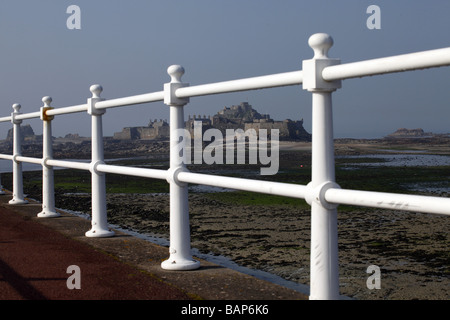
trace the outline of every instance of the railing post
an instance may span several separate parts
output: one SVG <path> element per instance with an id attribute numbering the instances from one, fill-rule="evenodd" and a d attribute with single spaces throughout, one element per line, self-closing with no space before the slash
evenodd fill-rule
<path id="1" fill-rule="evenodd" d="M 15 119 L 17 115 L 21 114 L 20 112 L 21 104 L 14 104 L 12 107 L 14 111 L 11 115 L 11 121 L 13 124 L 13 198 L 9 202 L 9 204 L 14 205 L 26 204 L 29 202 L 24 199 L 23 188 L 23 181 L 22 162 L 17 161 L 17 157 L 21 155 L 21 140 L 20 125 L 22 122 L 22 120 Z"/>
<path id="2" fill-rule="evenodd" d="M 184 69 L 180 66 L 175 65 L 168 67 L 168 73 L 171 77 L 171 82 L 164 85 L 165 96 L 164 103 L 170 106 L 170 165 L 168 182 L 170 183 L 170 256 L 167 261 L 162 262 L 161 267 L 168 270 L 190 270 L 200 268 L 200 262 L 193 260 L 191 253 L 188 198 L 188 193 L 187 184 L 179 182 L 177 179 L 178 172 L 187 170 L 183 160 L 185 155 L 184 122 L 184 105 L 188 103 L 190 99 L 180 99 L 176 97 L 175 92 L 178 88 L 188 86 L 188 83 L 181 83 L 181 77 L 184 73 Z"/>
<path id="3" fill-rule="evenodd" d="M 106 187 L 105 174 L 97 170 L 97 164 L 104 164 L 103 134 L 102 123 L 102 116 L 106 111 L 103 109 L 96 109 L 95 106 L 96 102 L 101 101 L 100 95 L 103 89 L 100 85 L 93 85 L 89 88 L 93 96 L 89 98 L 87 103 L 88 109 L 88 114 L 91 115 L 92 125 L 91 143 L 92 147 L 91 166 L 90 170 L 91 174 L 92 201 L 91 205 L 92 209 L 91 215 L 92 217 L 91 228 L 85 235 L 88 237 L 111 237 L 115 233 L 108 228 L 107 218 L 106 195 Z"/>
<path id="4" fill-rule="evenodd" d="M 46 115 L 46 111 L 53 109 L 50 105 L 52 98 L 48 96 L 42 98 L 44 106 L 39 109 L 41 113 L 40 118 L 43 122 L 43 157 L 42 161 L 43 173 L 42 198 L 42 211 L 37 216 L 41 218 L 51 218 L 60 216 L 55 207 L 54 180 L 54 176 L 53 167 L 47 164 L 47 160 L 48 160 L 53 158 L 52 131 L 51 122 L 54 117 Z"/>
<path id="5" fill-rule="evenodd" d="M 329 50 L 333 43 L 332 38 L 326 34 L 314 34 L 309 39 L 309 44 L 315 52 L 313 59 L 303 61 L 303 69 L 304 75 L 303 88 L 312 92 L 312 181 L 308 184 L 306 200 L 311 206 L 311 217 L 310 296 L 310 300 L 339 299 L 339 273 L 338 250 L 337 221 L 337 206 L 326 202 L 324 198 L 325 191 L 330 187 L 339 188 L 335 181 L 335 172 L 332 111 L 332 100 L 331 93 L 342 86 L 340 81 L 327 82 L 322 79 L 322 71 L 325 67 L 341 63 L 338 59 L 330 59 L 327 55 Z"/>

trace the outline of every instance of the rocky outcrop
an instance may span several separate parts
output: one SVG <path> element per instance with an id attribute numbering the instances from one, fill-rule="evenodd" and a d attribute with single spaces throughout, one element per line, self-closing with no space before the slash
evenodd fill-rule
<path id="1" fill-rule="evenodd" d="M 37 137 L 34 132 L 34 131 L 31 126 L 32 125 L 27 124 L 25 125 L 21 125 L 20 128 L 20 133 L 22 140 L 22 142 L 26 141 L 30 141 L 30 140 L 34 141 Z M 10 130 L 9 128 L 7 135 L 6 140 L 11 142 L 13 139 L 13 128 L 11 128 Z"/>
<path id="2" fill-rule="evenodd" d="M 424 132 L 424 130 L 420 128 L 415 129 L 411 129 L 401 128 L 399 129 L 393 133 L 388 135 L 386 138 L 410 138 L 425 137 L 429 137 L 433 136 L 433 134 L 429 132 Z"/>

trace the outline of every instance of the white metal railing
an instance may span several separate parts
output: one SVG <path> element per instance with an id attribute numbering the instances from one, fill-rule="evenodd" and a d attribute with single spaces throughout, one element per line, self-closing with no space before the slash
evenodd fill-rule
<path id="1" fill-rule="evenodd" d="M 314 58 L 303 61 L 303 70 L 243 79 L 193 86 L 180 81 L 185 69 L 175 64 L 167 69 L 172 81 L 165 84 L 162 91 L 109 100 L 100 99 L 102 87 L 98 85 L 91 86 L 92 97 L 84 104 L 54 109 L 49 104 L 53 101 L 49 96 L 42 99 L 44 105 L 39 112 L 20 114 L 20 105 L 15 104 L 11 116 L 0 118 L 0 122 L 12 122 L 14 130 L 13 155 L 0 154 L 0 159 L 13 160 L 13 197 L 10 204 L 26 204 L 24 200 L 21 162 L 40 163 L 43 169 L 42 211 L 37 216 L 42 217 L 54 217 L 59 215 L 55 210 L 54 195 L 53 166 L 90 171 L 92 176 L 92 227 L 85 235 L 89 237 L 108 237 L 115 234 L 107 227 L 105 173 L 119 174 L 167 180 L 170 184 L 170 257 L 161 264 L 162 268 L 172 270 L 187 270 L 199 268 L 199 262 L 194 260 L 191 254 L 189 223 L 187 182 L 305 199 L 311 206 L 311 248 L 310 299 L 339 299 L 337 219 L 337 205 L 344 204 L 427 213 L 450 215 L 450 198 L 408 195 L 341 189 L 335 181 L 335 173 L 332 108 L 331 93 L 341 87 L 341 80 L 351 78 L 450 65 L 450 48 L 427 51 L 345 64 L 340 64 L 340 60 L 328 58 L 328 50 L 333 44 L 332 38 L 326 34 L 319 33 L 310 37 L 309 44 L 314 51 Z M 178 153 L 180 147 L 179 130 L 184 128 L 184 108 L 190 97 L 302 84 L 312 95 L 312 179 L 308 185 L 301 185 L 227 177 L 189 172 Z M 106 109 L 160 101 L 170 106 L 170 168 L 166 170 L 118 166 L 105 164 L 103 150 L 102 116 Z M 90 163 L 53 159 L 51 126 L 54 116 L 87 111 L 92 120 L 92 155 Z M 24 119 L 40 118 L 43 122 L 43 158 L 21 156 L 20 124 Z"/>

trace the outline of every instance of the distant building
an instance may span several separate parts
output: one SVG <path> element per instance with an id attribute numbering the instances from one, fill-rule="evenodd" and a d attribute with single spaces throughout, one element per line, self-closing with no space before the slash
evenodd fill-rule
<path id="1" fill-rule="evenodd" d="M 220 130 L 225 137 L 226 129 L 241 129 L 245 131 L 249 129 L 255 129 L 258 134 L 260 129 L 267 129 L 267 132 L 270 136 L 270 130 L 275 129 L 279 129 L 279 140 L 292 140 L 311 141 L 311 135 L 303 128 L 303 120 L 299 120 L 293 121 L 289 119 L 281 121 L 276 121 L 270 118 L 269 114 L 261 114 L 246 102 L 243 102 L 239 105 L 234 105 L 230 107 L 225 107 L 215 115 L 210 117 L 203 116 L 203 117 L 194 115 L 192 118 L 190 115 L 186 123 L 186 127 L 190 132 L 192 137 L 194 126 L 194 121 L 201 121 L 203 130 L 206 130 L 210 128 L 215 128 Z"/>
<path id="2" fill-rule="evenodd" d="M 269 134 L 271 129 L 279 129 L 279 140 L 292 140 L 311 141 L 311 135 L 303 128 L 303 119 L 294 121 L 289 119 L 281 121 L 276 121 L 270 118 L 269 114 L 261 114 L 245 101 L 240 104 L 229 107 L 225 107 L 216 114 L 212 116 L 200 115 L 189 115 L 187 121 L 185 121 L 185 127 L 193 137 L 194 121 L 201 121 L 203 131 L 212 128 L 219 129 L 224 136 L 227 129 L 241 129 L 245 131 L 249 129 L 255 129 L 257 133 L 262 129 L 267 129 Z M 129 127 L 125 128 L 120 132 L 114 133 L 114 139 L 125 140 L 133 140 L 168 139 L 170 134 L 169 125 L 166 120 L 151 121 L 147 127 Z"/>
<path id="3" fill-rule="evenodd" d="M 121 132 L 114 133 L 114 139 L 121 140 L 146 140 L 163 139 L 169 137 L 170 133 L 170 128 L 168 122 L 165 120 L 153 120 L 155 121 L 150 120 L 148 127 L 129 127 L 123 128 Z"/>
<path id="4" fill-rule="evenodd" d="M 292 140 L 311 141 L 311 135 L 304 129 L 303 124 L 303 119 L 294 121 L 288 119 L 281 121 L 275 121 L 271 119 L 262 119 L 258 120 L 255 120 L 252 122 L 245 123 L 245 130 L 251 129 L 255 129 L 258 134 L 260 129 L 266 129 L 269 134 L 271 129 L 279 129 L 279 140 Z"/>

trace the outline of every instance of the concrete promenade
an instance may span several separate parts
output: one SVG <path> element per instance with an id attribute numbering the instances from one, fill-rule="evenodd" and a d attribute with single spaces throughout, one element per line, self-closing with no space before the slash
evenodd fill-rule
<path id="1" fill-rule="evenodd" d="M 111 238 L 87 238 L 84 234 L 90 227 L 90 221 L 74 215 L 61 211 L 61 217 L 47 219 L 37 218 L 37 213 L 41 211 L 41 204 L 30 200 L 28 205 L 12 206 L 7 203 L 13 196 L 8 192 L 0 197 L 0 300 L 186 300 L 304 300 L 308 297 L 296 291 L 199 259 L 202 268 L 191 271 L 169 271 L 161 269 L 160 262 L 168 258 L 168 249 L 147 241 L 116 230 L 116 235 Z M 67 283 L 72 274 L 67 272 L 67 268 L 73 265 L 80 267 L 80 281 L 81 289 L 69 289 Z"/>

